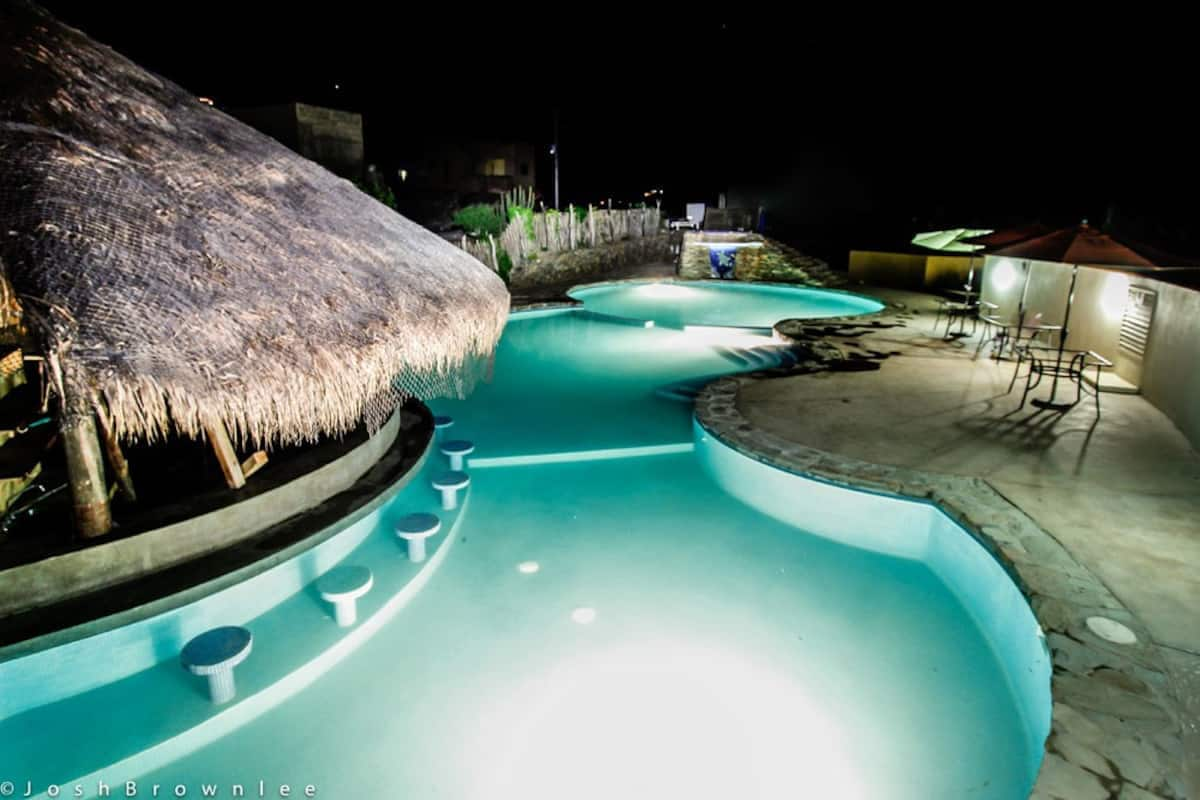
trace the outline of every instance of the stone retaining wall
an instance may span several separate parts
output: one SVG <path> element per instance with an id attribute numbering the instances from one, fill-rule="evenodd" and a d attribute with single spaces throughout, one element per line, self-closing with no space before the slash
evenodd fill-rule
<path id="1" fill-rule="evenodd" d="M 839 286 L 845 283 L 844 278 L 829 268 L 824 261 L 804 254 L 782 243 L 756 233 L 724 231 L 686 231 L 683 235 L 678 276 L 687 279 L 708 279 L 713 277 L 710 256 L 710 244 L 737 244 L 750 245 L 736 249 L 733 278 L 740 281 L 797 283 L 824 286 Z"/>
<path id="2" fill-rule="evenodd" d="M 666 233 L 634 238 L 612 243 L 562 252 L 541 254 L 532 260 L 514 267 L 510 275 L 510 288 L 515 293 L 542 286 L 588 282 L 610 278 L 619 270 L 625 267 L 671 260 L 670 237 Z"/>

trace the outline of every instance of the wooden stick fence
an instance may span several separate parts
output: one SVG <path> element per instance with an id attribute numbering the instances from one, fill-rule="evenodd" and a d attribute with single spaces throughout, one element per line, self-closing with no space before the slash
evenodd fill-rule
<path id="1" fill-rule="evenodd" d="M 541 256 L 655 235 L 659 232 L 662 220 L 659 208 L 608 210 L 589 207 L 581 219 L 573 205 L 563 212 L 548 210 L 515 216 L 498 238 L 476 239 L 464 236 L 462 248 L 484 263 L 499 271 L 498 251 L 502 249 L 508 253 L 514 267 L 536 259 Z"/>

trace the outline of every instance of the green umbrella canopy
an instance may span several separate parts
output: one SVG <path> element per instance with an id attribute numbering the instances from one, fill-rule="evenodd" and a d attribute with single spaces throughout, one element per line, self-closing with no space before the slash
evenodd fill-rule
<path id="1" fill-rule="evenodd" d="M 948 252 L 960 252 L 969 253 L 982 249 L 983 245 L 969 243 L 962 240 L 992 233 L 991 229 L 952 228 L 947 230 L 918 233 L 912 238 L 912 243 L 929 249 Z"/>

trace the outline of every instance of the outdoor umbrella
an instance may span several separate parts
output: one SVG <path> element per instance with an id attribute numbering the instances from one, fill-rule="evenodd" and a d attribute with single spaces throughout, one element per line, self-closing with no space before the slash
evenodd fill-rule
<path id="1" fill-rule="evenodd" d="M 964 244 L 977 245 L 989 253 L 994 253 L 998 250 L 1052 233 L 1054 229 L 1041 223 L 1032 223 L 993 231 L 978 235 L 965 237 Z M 1017 314 L 1018 325 L 1023 325 L 1025 318 L 1025 308 L 1031 270 L 1028 266 L 1024 269 L 1024 276 Z"/>
<path id="2" fill-rule="evenodd" d="M 1139 271 L 1155 268 L 1163 263 L 1164 255 L 1146 246 L 1119 241 L 1084 222 L 1080 225 L 1064 228 L 995 249 L 990 254 L 1021 259 L 1057 262 L 1071 266 L 1071 278 L 1066 301 L 1049 400 L 1033 402 L 1040 407 L 1064 410 L 1073 404 L 1054 403 L 1065 344 L 1069 334 L 1069 325 L 1079 265 Z M 1025 294 L 1023 290 L 1020 313 L 1023 317 Z M 1028 270 L 1026 276 L 1026 290 L 1028 285 Z"/>
<path id="3" fill-rule="evenodd" d="M 990 229 L 953 228 L 948 230 L 924 232 L 916 234 L 911 241 L 914 244 L 931 249 L 950 252 L 973 252 L 982 249 L 984 245 L 970 242 L 966 240 L 992 233 Z"/>
<path id="4" fill-rule="evenodd" d="M 911 240 L 913 244 L 923 247 L 944 252 L 963 253 L 973 253 L 984 248 L 981 244 L 970 243 L 970 239 L 992 233 L 990 229 L 955 228 L 946 230 L 918 233 Z M 974 258 L 969 260 L 969 272 L 966 284 L 968 291 L 973 284 L 974 274 Z"/>

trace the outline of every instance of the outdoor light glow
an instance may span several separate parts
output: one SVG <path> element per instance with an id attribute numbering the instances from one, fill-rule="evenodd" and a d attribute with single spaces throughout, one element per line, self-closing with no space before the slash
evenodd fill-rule
<path id="1" fill-rule="evenodd" d="M 717 326 L 693 325 L 685 325 L 683 329 L 687 339 L 690 343 L 737 348 L 753 348 L 765 346 L 776 343 L 772 336 L 753 329 Z"/>
<path id="2" fill-rule="evenodd" d="M 1119 274 L 1108 274 L 1105 279 L 1105 284 L 1099 299 L 1101 309 L 1107 320 L 1118 320 L 1123 316 L 1128 297 L 1129 281 L 1127 276 Z"/>
<path id="3" fill-rule="evenodd" d="M 1005 292 L 1014 286 L 1018 279 L 1018 271 L 1009 259 L 1002 259 L 996 263 L 991 272 L 991 281 L 993 288 L 999 292 Z"/>
<path id="4" fill-rule="evenodd" d="M 592 623 L 596 617 L 596 613 L 595 609 L 588 607 L 579 607 L 572 612 L 571 617 L 574 622 L 584 625 Z"/>
<path id="5" fill-rule="evenodd" d="M 537 561 L 525 561 L 518 564 L 517 570 L 523 574 L 533 574 L 538 572 L 541 567 Z"/>
<path id="6" fill-rule="evenodd" d="M 865 784 L 874 767 L 871 752 L 846 752 L 841 719 L 832 716 L 793 674 L 735 653 L 699 644 L 655 641 L 622 645 L 563 662 L 524 682 L 498 705 L 481 710 L 478 751 L 487 755 L 471 762 L 479 780 L 471 797 L 535 800 L 638 798 L 702 800 L 801 797 L 859 800 L 887 796 L 884 787 Z"/>
<path id="7" fill-rule="evenodd" d="M 638 287 L 636 291 L 649 297 L 660 299 L 684 299 L 696 295 L 693 289 L 675 284 L 665 283 L 654 283 Z"/>

